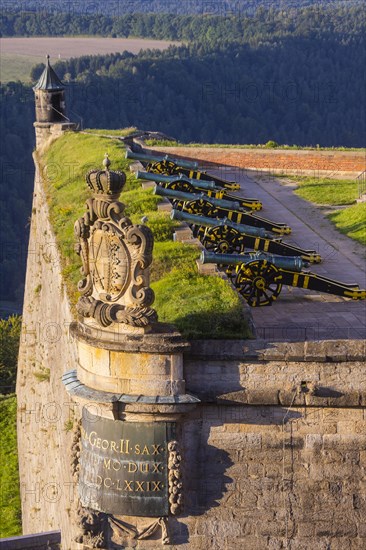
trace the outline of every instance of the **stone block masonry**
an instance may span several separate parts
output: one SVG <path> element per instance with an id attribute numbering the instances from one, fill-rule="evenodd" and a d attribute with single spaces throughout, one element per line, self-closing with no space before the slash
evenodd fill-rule
<path id="1" fill-rule="evenodd" d="M 362 518 L 366 508 L 363 447 L 365 439 L 363 410 L 346 411 L 341 409 L 300 408 L 289 409 L 277 407 L 249 406 L 212 406 L 203 407 L 185 426 L 185 448 L 189 450 L 184 457 L 190 472 L 186 496 L 188 517 L 187 524 L 190 536 L 182 548 L 204 548 L 204 539 L 211 549 L 238 548 L 245 550 L 269 548 L 365 548 L 365 537 Z M 342 432 L 347 417 L 351 418 L 352 430 L 359 423 L 360 433 Z"/>

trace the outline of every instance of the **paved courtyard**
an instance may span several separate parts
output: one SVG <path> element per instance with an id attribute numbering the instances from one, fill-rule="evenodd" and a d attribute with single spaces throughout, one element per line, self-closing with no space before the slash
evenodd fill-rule
<path id="1" fill-rule="evenodd" d="M 238 194 L 248 197 L 258 198 L 263 204 L 263 210 L 258 214 L 275 221 L 288 223 L 292 229 L 292 235 L 282 237 L 284 241 L 306 249 L 314 249 L 324 258 L 321 264 L 311 265 L 308 269 L 315 273 L 346 283 L 358 283 L 361 288 L 366 288 L 366 249 L 361 245 L 336 231 L 326 216 L 326 209 L 317 207 L 298 197 L 293 193 L 291 184 L 281 184 L 277 179 L 256 173 L 252 176 L 242 170 L 224 167 L 217 171 L 209 170 L 227 179 L 240 182 L 241 190 Z M 342 339 L 358 339 L 366 337 L 366 301 L 357 301 L 318 292 L 284 286 L 278 300 L 268 307 L 250 308 L 256 329 L 257 337 L 275 341 L 284 340 L 294 341 L 305 340 Z"/>

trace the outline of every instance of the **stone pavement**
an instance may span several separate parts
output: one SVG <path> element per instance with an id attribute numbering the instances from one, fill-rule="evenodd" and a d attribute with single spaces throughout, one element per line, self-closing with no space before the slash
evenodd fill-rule
<path id="1" fill-rule="evenodd" d="M 313 249 L 319 252 L 323 259 L 321 264 L 311 265 L 307 270 L 346 283 L 358 283 L 361 288 L 366 289 L 366 248 L 338 232 L 325 216 L 327 210 L 315 206 L 292 193 L 292 184 L 282 184 L 275 178 L 262 175 L 251 176 L 243 170 L 228 167 L 224 167 L 214 173 L 226 179 L 240 182 L 241 186 L 240 195 L 260 199 L 263 203 L 263 209 L 259 214 L 274 221 L 288 223 L 292 229 L 292 235 L 282 237 L 284 241 L 306 249 Z M 270 307 L 251 308 L 252 315 L 257 337 L 275 341 L 331 340 L 336 339 L 358 339 L 366 337 L 366 301 L 355 301 L 337 296 L 291 287 L 283 287 L 278 299 Z"/>

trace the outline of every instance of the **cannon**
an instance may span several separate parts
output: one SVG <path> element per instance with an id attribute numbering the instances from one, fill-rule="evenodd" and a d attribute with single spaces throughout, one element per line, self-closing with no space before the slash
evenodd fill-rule
<path id="1" fill-rule="evenodd" d="M 171 157 L 168 155 L 158 156 L 160 155 L 153 155 L 146 153 L 140 153 L 127 149 L 126 152 L 126 158 L 131 159 L 138 160 L 144 163 L 152 164 L 159 163 L 164 163 L 162 162 L 170 163 L 176 167 L 187 168 L 185 169 L 194 170 L 198 168 L 198 163 L 195 161 L 187 161 L 182 159 L 178 159 Z"/>
<path id="2" fill-rule="evenodd" d="M 155 186 L 154 190 L 154 194 L 168 198 L 172 201 L 175 209 L 182 210 L 190 214 L 202 215 L 220 219 L 226 218 L 233 222 L 240 224 L 244 224 L 255 227 L 261 227 L 267 230 L 281 235 L 291 233 L 291 228 L 285 224 L 273 222 L 248 212 L 242 209 L 239 202 L 230 201 L 222 199 L 210 198 L 203 193 L 187 193 L 173 189 Z"/>
<path id="3" fill-rule="evenodd" d="M 366 290 L 361 290 L 358 284 L 349 284 L 336 281 L 316 274 L 309 271 L 303 271 L 303 267 L 308 267 L 301 257 L 284 257 L 276 255 L 263 253 L 235 254 L 219 254 L 203 251 L 200 258 L 201 263 L 213 263 L 222 266 L 226 266 L 226 273 L 234 286 L 251 307 L 269 306 L 279 296 L 283 285 L 332 294 L 357 300 L 366 299 Z"/>
<path id="4" fill-rule="evenodd" d="M 250 227 L 252 226 L 241 224 L 241 225 L 230 222 L 226 219 L 218 219 L 190 214 L 174 208 L 171 213 L 171 219 L 175 220 L 184 221 L 191 225 L 192 225 L 215 229 L 216 227 L 223 228 L 228 228 L 239 233 L 240 237 L 243 234 L 257 238 L 258 237 L 265 239 L 269 239 L 273 238 L 273 235 L 262 228 Z M 196 235 L 200 238 L 200 232 Z M 205 247 L 205 243 L 200 239 L 202 243 Z"/>
<path id="5" fill-rule="evenodd" d="M 170 176 L 143 171 L 136 171 L 136 178 L 156 182 L 163 183 L 168 186 L 175 182 L 178 184 L 176 188 L 181 191 L 186 191 L 191 192 L 198 188 L 199 189 L 212 189 L 221 192 L 223 191 L 221 189 L 216 187 L 214 181 L 203 181 L 190 178 L 181 174 L 174 176 Z M 182 185 L 178 186 L 180 182 Z"/>
<path id="6" fill-rule="evenodd" d="M 183 211 L 172 209 L 171 218 L 176 220 L 183 221 L 191 225 L 195 226 L 194 233 L 200 240 L 205 248 L 209 251 L 217 253 L 240 253 L 244 252 L 245 248 L 267 252 L 284 256 L 299 256 L 305 261 L 312 263 L 321 263 L 321 256 L 314 250 L 305 250 L 283 242 L 279 239 L 274 239 L 271 234 L 265 232 L 263 229 L 251 227 L 237 224 L 227 219 L 217 219 L 189 214 Z"/>
<path id="7" fill-rule="evenodd" d="M 182 203 L 198 201 L 202 201 L 202 206 L 203 212 L 196 212 L 205 215 L 212 215 L 208 212 L 214 210 L 213 206 L 214 207 L 220 207 L 228 209 L 240 209 L 240 205 L 239 202 L 230 201 L 223 199 L 209 198 L 203 193 L 195 192 L 197 193 L 188 193 L 176 190 L 166 189 L 156 185 L 154 189 L 154 194 L 168 198 L 178 203 Z M 205 209 L 205 203 L 207 206 Z"/>
<path id="8" fill-rule="evenodd" d="M 125 157 L 129 159 L 139 160 L 145 166 L 146 170 L 159 174 L 169 175 L 180 174 L 180 173 L 192 179 L 197 179 L 207 181 L 214 181 L 217 186 L 235 191 L 240 189 L 240 185 L 235 182 L 230 182 L 209 174 L 204 171 L 197 170 L 198 166 L 197 162 L 174 158 L 167 155 L 164 156 L 154 155 L 144 152 L 137 152 L 127 149 Z"/>
<path id="9" fill-rule="evenodd" d="M 142 171 L 136 171 L 136 178 L 152 181 L 159 182 L 159 184 L 170 189 L 175 189 L 186 192 L 195 192 L 197 189 L 206 193 L 210 197 L 221 199 L 222 198 L 235 201 L 239 203 L 241 208 L 253 210 L 259 210 L 262 208 L 262 204 L 258 199 L 238 197 L 230 193 L 225 189 L 216 186 L 214 181 L 193 179 L 181 174 L 174 176 L 170 176 Z"/>

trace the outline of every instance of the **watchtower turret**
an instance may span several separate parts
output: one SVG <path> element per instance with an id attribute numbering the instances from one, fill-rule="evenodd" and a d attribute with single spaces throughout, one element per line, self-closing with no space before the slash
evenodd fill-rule
<path id="1" fill-rule="evenodd" d="M 36 120 L 34 124 L 36 131 L 36 144 L 37 148 L 47 139 L 51 136 L 56 136 L 61 135 L 65 130 L 76 130 L 76 124 L 71 122 L 67 115 L 65 97 L 65 87 L 50 64 L 50 56 L 46 55 L 47 60 L 45 68 L 38 82 L 33 88 L 35 94 Z"/>

